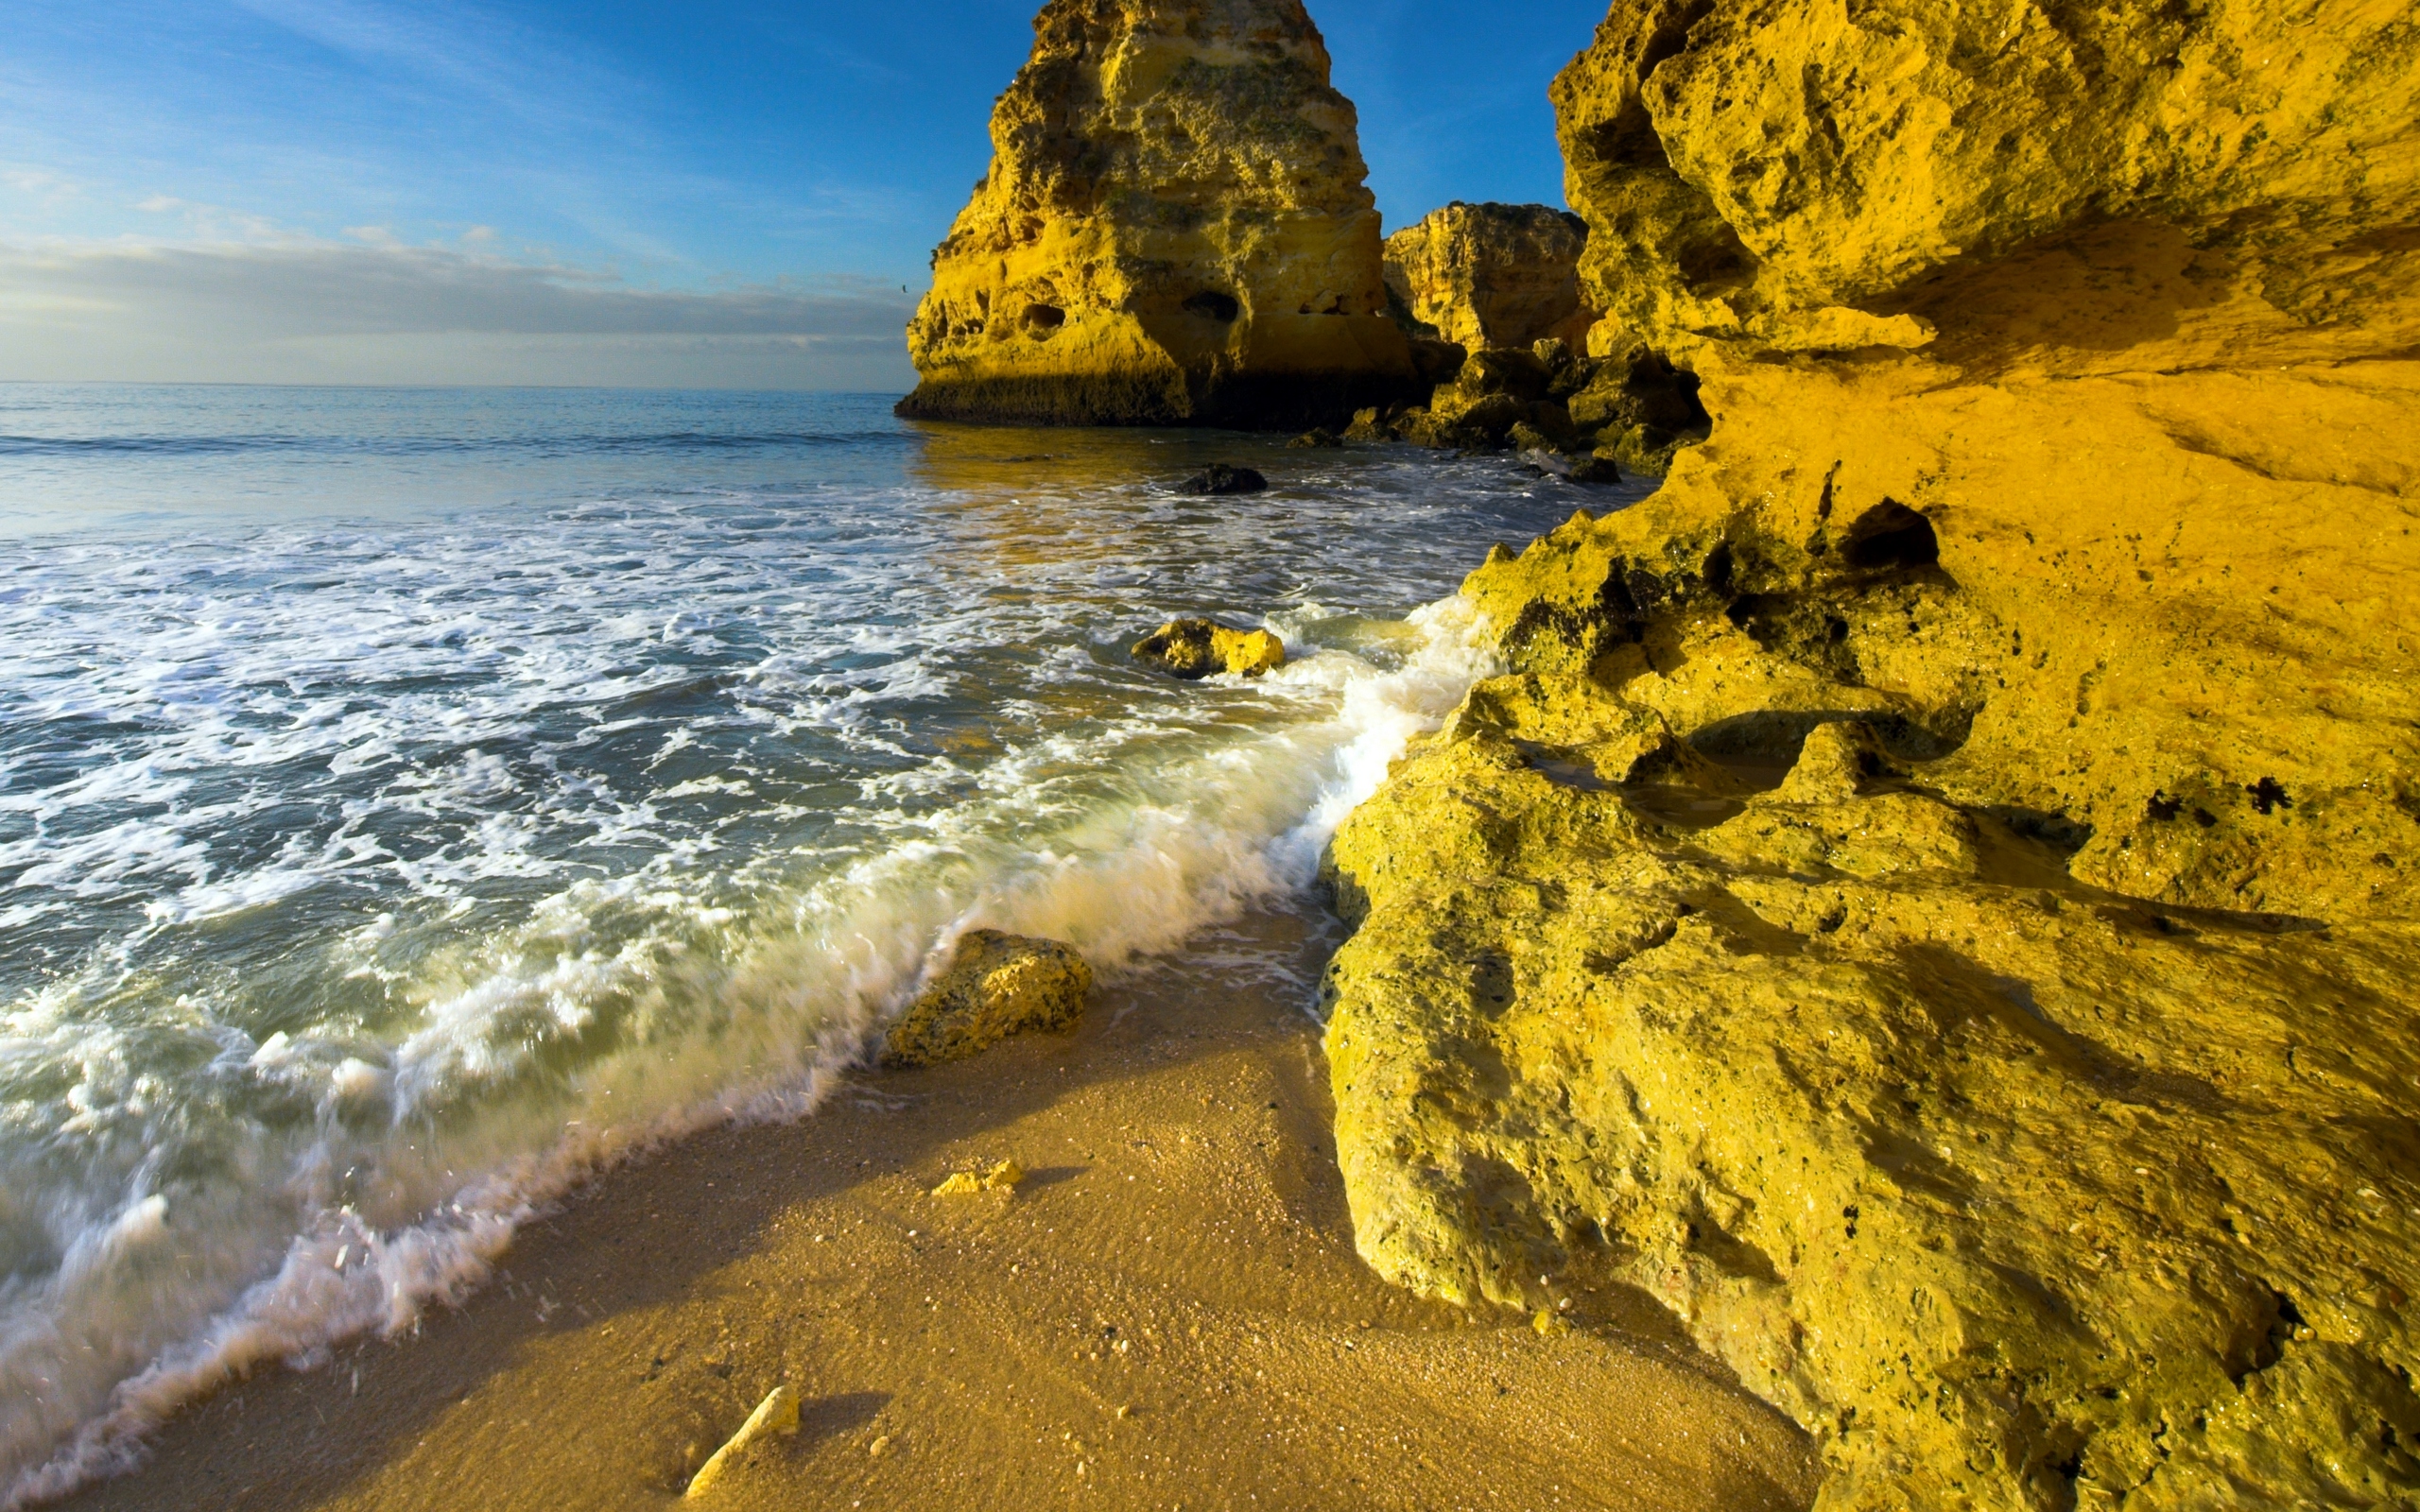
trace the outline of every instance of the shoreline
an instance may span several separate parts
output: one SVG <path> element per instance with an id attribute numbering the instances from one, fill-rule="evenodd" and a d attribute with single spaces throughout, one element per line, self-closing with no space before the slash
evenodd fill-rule
<path id="1" fill-rule="evenodd" d="M 412 1338 L 349 1344 L 318 1370 L 267 1369 L 186 1407 L 154 1436 L 140 1469 L 49 1504 L 72 1508 L 663 1506 L 774 1384 L 804 1398 L 803 1431 L 740 1456 L 706 1503 L 928 1507 L 943 1495 L 1013 1506 L 1077 1493 L 1117 1506 L 1797 1507 L 1813 1496 L 1816 1460 L 1805 1435 L 1741 1389 L 1640 1292 L 1573 1285 L 1569 1331 L 1542 1334 L 1518 1314 L 1465 1314 L 1386 1285 L 1354 1254 L 1317 1028 L 1297 1006 L 1334 941 L 1323 919 L 1264 912 L 1102 987 L 1076 1034 L 1011 1041 L 971 1060 L 922 1071 L 850 1074 L 818 1112 L 790 1125 L 716 1129 L 604 1176 L 517 1238 L 492 1282 L 458 1310 L 432 1312 Z M 1011 1158 L 1031 1173 L 1014 1194 L 930 1195 L 948 1172 Z M 1219 953 L 1220 933 L 1285 970 L 1253 981 Z"/>

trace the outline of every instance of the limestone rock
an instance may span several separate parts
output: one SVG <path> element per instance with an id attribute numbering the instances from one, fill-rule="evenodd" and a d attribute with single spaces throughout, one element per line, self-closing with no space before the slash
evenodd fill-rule
<path id="1" fill-rule="evenodd" d="M 1208 496 L 1223 496 L 1254 493 L 1266 490 L 1268 485 L 1265 476 L 1255 470 L 1219 463 L 1210 466 L 1179 485 L 1178 491 L 1188 495 Z"/>
<path id="2" fill-rule="evenodd" d="M 1458 201 L 1394 233 L 1385 243 L 1385 277 L 1389 288 L 1411 318 L 1469 352 L 1493 347 L 1528 348 L 1542 338 L 1562 338 L 1581 348 L 1598 315 L 1584 305 L 1576 269 L 1587 232 L 1581 217 L 1545 205 L 1467 204 Z"/>
<path id="3" fill-rule="evenodd" d="M 691 1480 L 683 1494 L 685 1499 L 703 1499 L 721 1479 L 733 1461 L 753 1444 L 769 1435 L 793 1435 L 800 1430 L 801 1409 L 798 1396 L 791 1386 L 783 1385 L 773 1388 L 736 1433 L 709 1458 Z"/>
<path id="4" fill-rule="evenodd" d="M 1012 1192 L 1025 1178 L 1026 1173 L 1016 1161 L 1010 1160 L 998 1162 L 985 1169 L 954 1172 L 931 1191 L 933 1196 L 970 1195 L 997 1191 Z"/>
<path id="5" fill-rule="evenodd" d="M 992 166 L 934 256 L 934 284 L 908 328 L 908 349 L 923 382 L 899 408 L 908 416 L 1063 423 L 1212 423 L 1299 429 L 1408 392 L 1414 373 L 1406 336 L 1388 316 L 1376 209 L 1366 186 L 1353 106 L 1331 87 L 1323 41 L 1299 0 L 1051 0 L 1037 16 L 1035 49 L 994 112 Z"/>
<path id="6" fill-rule="evenodd" d="M 1014 936 L 992 929 L 977 929 L 961 937 L 950 966 L 907 1010 L 889 1032 L 884 1060 L 894 1066 L 928 1065 L 971 1056 L 1008 1037 L 1031 1032 L 1071 1029 L 1080 1017 L 1094 982 L 1092 969 L 1072 947 L 1057 941 Z"/>
<path id="7" fill-rule="evenodd" d="M 1136 660 L 1180 679 L 1193 680 L 1220 672 L 1255 678 L 1285 664 L 1286 655 L 1282 640 L 1267 629 L 1240 630 L 1204 619 L 1185 618 L 1168 622 L 1131 649 Z"/>
<path id="8" fill-rule="evenodd" d="M 2420 745 L 2411 601 L 2420 476 L 2420 42 L 2408 7 L 2100 7 L 1623 0 L 1554 90 L 1592 304 L 1598 375 L 1564 403 L 1577 429 L 1617 422 L 1602 365 L 1640 352 L 1695 378 L 1711 437 L 1677 450 L 1653 499 L 1490 558 L 1465 589 L 1498 631 L 1512 674 L 1484 684 L 1336 835 L 1331 875 L 1358 925 L 1328 980 L 1339 1152 L 1362 1252 L 1380 1271 L 1435 1295 L 1540 1307 L 1539 1277 L 1597 1267 L 1644 1286 L 1824 1446 L 1826 1511 L 2420 1504 Z M 1728 784 L 1682 761 L 1642 778 L 1668 733 Z"/>

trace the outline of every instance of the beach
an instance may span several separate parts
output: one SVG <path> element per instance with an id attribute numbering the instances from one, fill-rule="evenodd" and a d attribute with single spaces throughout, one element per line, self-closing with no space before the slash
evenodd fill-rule
<path id="1" fill-rule="evenodd" d="M 744 1454 L 700 1503 L 738 1508 L 996 1506 L 1753 1509 L 1804 1506 L 1814 1482 L 1806 1437 L 1739 1391 L 1641 1294 L 1559 1277 L 1568 1307 L 1544 1333 L 1528 1315 L 1425 1303 L 1375 1279 L 1357 1257 L 1334 1160 L 1324 1071 L 1301 990 L 1334 943 L 1316 915 L 1262 912 L 1100 991 L 1077 1034 L 1018 1040 L 940 1069 L 851 1073 L 810 1118 L 699 1135 L 594 1182 L 514 1244 L 493 1283 L 458 1311 L 434 1310 L 409 1337 L 348 1345 L 309 1371 L 269 1368 L 195 1405 L 167 1425 L 141 1470 L 62 1503 L 74 1508 L 663 1507 L 769 1390 L 786 1383 L 803 1397 L 802 1429 Z M 1013 1193 L 932 1196 L 946 1175 L 1012 1158 L 1029 1173 Z M 1236 954 L 1288 968 L 1238 982 Z"/>

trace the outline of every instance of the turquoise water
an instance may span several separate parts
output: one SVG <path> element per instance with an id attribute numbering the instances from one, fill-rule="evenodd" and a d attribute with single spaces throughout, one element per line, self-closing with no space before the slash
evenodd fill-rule
<path id="1" fill-rule="evenodd" d="M 1302 908 L 1325 833 L 1489 662 L 1453 588 L 1495 540 L 1517 543 L 1607 495 L 1528 476 L 1509 463 L 1397 450 L 1286 451 L 1265 437 L 910 427 L 878 396 L 0 387 L 0 1481 L 24 1502 L 122 1464 L 158 1416 L 230 1373 L 281 1359 L 307 1366 L 334 1338 L 397 1329 L 479 1284 L 521 1221 L 632 1150 L 719 1120 L 803 1116 L 959 930 L 984 924 L 1073 939 L 1108 971 L 1251 907 Z M 1132 665 L 1124 647 L 1178 612 L 1276 628 L 1294 657 L 1268 679 L 1180 685 Z M 1252 499 L 1193 500 L 1169 486 L 1213 458 L 1258 465 L 1277 487 Z"/>

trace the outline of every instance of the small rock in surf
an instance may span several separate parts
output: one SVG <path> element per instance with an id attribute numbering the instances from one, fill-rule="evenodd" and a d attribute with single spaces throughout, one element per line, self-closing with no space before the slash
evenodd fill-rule
<path id="1" fill-rule="evenodd" d="M 1236 495 L 1264 491 L 1268 486 L 1266 477 L 1255 470 L 1215 463 L 1178 486 L 1178 492 L 1190 495 Z"/>
<path id="2" fill-rule="evenodd" d="M 1183 679 L 1195 680 L 1221 671 L 1254 678 L 1285 663 L 1286 654 L 1282 640 L 1266 629 L 1239 630 L 1206 619 L 1186 618 L 1170 621 L 1133 646 L 1131 652 L 1138 662 Z"/>
<path id="3" fill-rule="evenodd" d="M 1012 936 L 997 930 L 977 929 L 963 936 L 949 968 L 912 1004 L 890 1031 L 883 1060 L 892 1066 L 929 1065 L 975 1055 L 1001 1040 L 1028 1031 L 1071 1029 L 1080 1017 L 1093 984 L 1093 971 L 1075 948 L 1057 941 Z"/>

